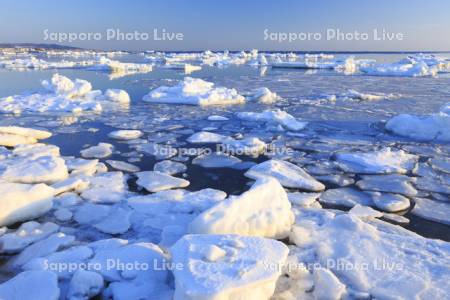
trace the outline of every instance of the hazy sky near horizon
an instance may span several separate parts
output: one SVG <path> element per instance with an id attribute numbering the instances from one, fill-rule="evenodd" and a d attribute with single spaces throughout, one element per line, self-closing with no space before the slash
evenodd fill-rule
<path id="1" fill-rule="evenodd" d="M 352 0 L 320 0 L 316 1 L 290 0 L 231 0 L 225 1 L 203 0 L 136 0 L 132 1 L 118 0 L 79 0 L 75 1 L 61 0 L 0 0 L 0 43 L 32 42 L 37 43 L 58 43 L 72 46 L 101 49 L 142 50 L 146 49 L 167 50 L 235 50 L 256 48 L 263 50 L 374 51 L 433 51 L 450 50 L 450 1 L 446 0 Z M 108 29 L 117 30 L 123 33 L 139 31 L 141 40 L 123 40 L 124 35 L 107 36 Z M 163 31 L 183 34 L 182 40 L 157 40 Z M 74 32 L 76 40 L 69 42 L 55 39 Z M 283 36 L 278 33 L 291 34 L 292 41 L 279 41 Z M 397 36 L 382 34 L 383 29 Z M 91 32 L 90 40 L 79 40 L 85 38 Z M 379 32 L 375 37 L 374 29 Z M 348 34 L 343 36 L 338 31 Z M 155 29 L 159 35 L 154 35 Z"/>

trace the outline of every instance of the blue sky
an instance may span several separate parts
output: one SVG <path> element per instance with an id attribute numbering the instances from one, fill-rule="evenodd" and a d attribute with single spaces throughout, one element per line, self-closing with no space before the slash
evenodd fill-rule
<path id="1" fill-rule="evenodd" d="M 49 33 L 102 33 L 101 40 L 79 41 L 64 44 L 89 48 L 139 50 L 147 49 L 170 50 L 213 50 L 228 49 L 232 50 L 257 48 L 263 50 L 376 51 L 450 50 L 450 0 L 379 0 L 375 1 L 363 0 L 319 0 L 315 1 L 289 0 L 231 0 L 225 1 L 203 0 L 154 0 L 150 1 L 86 0 L 69 1 L 65 0 L 1 0 L 0 5 L 0 42 L 55 42 L 51 40 L 45 40 L 44 29 Z M 145 41 L 130 41 L 106 40 L 106 30 L 111 28 L 126 32 L 136 31 L 150 33 L 149 39 Z M 273 40 L 277 33 L 321 33 L 320 40 L 300 40 L 280 42 Z M 327 39 L 327 29 L 354 35 L 355 31 L 368 34 L 368 40 L 345 40 Z M 183 33 L 183 41 L 154 41 L 154 30 Z M 374 40 L 374 29 L 403 34 L 403 40 Z M 264 32 L 271 34 L 269 38 Z"/>

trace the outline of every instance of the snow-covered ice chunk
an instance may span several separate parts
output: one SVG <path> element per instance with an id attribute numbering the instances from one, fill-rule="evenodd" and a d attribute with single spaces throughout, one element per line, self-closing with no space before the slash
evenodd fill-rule
<path id="1" fill-rule="evenodd" d="M 80 151 L 82 157 L 87 158 L 105 158 L 112 155 L 113 150 L 114 146 L 108 143 L 100 143 L 96 146 L 93 146 L 86 149 Z"/>
<path id="2" fill-rule="evenodd" d="M 279 124 L 283 126 L 289 130 L 293 130 L 296 131 L 301 130 L 305 128 L 308 122 L 303 122 L 298 120 L 288 113 L 284 111 L 278 110 L 267 110 L 261 113 L 253 112 L 240 112 L 236 114 L 238 118 L 246 121 L 267 122 L 275 123 Z"/>
<path id="3" fill-rule="evenodd" d="M 52 201 L 55 190 L 45 184 L 37 184 L 35 185 L 5 182 L 0 180 L 0 195 L 2 195 L 0 201 L 0 226 L 4 226 L 11 225 L 17 222 L 29 220 L 41 216 L 50 210 L 53 205 Z"/>
<path id="4" fill-rule="evenodd" d="M 168 159 L 176 155 L 177 153 L 177 149 L 168 145 L 161 145 L 156 143 L 150 142 L 151 143 L 140 144 L 136 145 L 135 148 L 138 152 L 143 152 L 149 155 L 154 156 L 157 160 Z"/>
<path id="5" fill-rule="evenodd" d="M 172 87 L 162 86 L 152 91 L 143 98 L 143 101 L 153 103 L 187 104 L 192 105 L 199 105 L 203 106 L 210 105 L 217 105 L 240 104 L 245 102 L 245 98 L 239 94 L 235 89 L 230 89 L 223 87 L 214 87 L 213 83 L 190 77 L 185 77 L 184 81 L 180 81 L 177 85 Z"/>
<path id="6" fill-rule="evenodd" d="M 102 173 L 92 177 L 85 177 L 85 179 L 89 181 L 89 187 L 81 192 L 81 197 L 92 202 L 101 203 L 113 203 L 121 201 L 124 198 L 128 188 L 126 181 L 126 177 L 122 172 L 116 171 L 118 172 L 110 172 Z"/>
<path id="7" fill-rule="evenodd" d="M 212 115 L 207 118 L 210 121 L 227 121 L 230 119 L 228 118 L 223 116 L 217 115 Z"/>
<path id="8" fill-rule="evenodd" d="M 222 135 L 210 132 L 204 131 L 200 132 L 198 132 L 194 134 L 187 138 L 187 142 L 195 144 L 200 143 L 220 143 L 225 139 L 228 137 Z"/>
<path id="9" fill-rule="evenodd" d="M 267 144 L 263 141 L 256 137 L 250 137 L 238 140 L 237 139 L 229 138 L 222 140 L 222 143 L 218 149 L 222 152 L 233 155 L 245 155 L 254 157 L 258 157 L 260 154 L 264 153 L 267 148 Z"/>
<path id="10" fill-rule="evenodd" d="M 338 300 L 342 298 L 346 290 L 346 286 L 342 283 L 340 281 L 329 269 L 323 268 L 315 268 L 313 274 L 314 283 L 314 287 L 313 294 L 315 299 L 326 300 Z"/>
<path id="11" fill-rule="evenodd" d="M 0 237 L 0 253 L 12 253 L 20 251 L 29 245 L 45 238 L 56 232 L 59 228 L 59 226 L 53 223 L 49 222 L 42 224 L 37 222 L 31 221 L 22 224 L 18 229 L 13 232 L 6 233 Z"/>
<path id="12" fill-rule="evenodd" d="M 387 220 L 401 224 L 407 224 L 411 221 L 409 219 L 403 216 L 393 213 L 385 213 L 387 212 L 383 213 L 383 218 Z"/>
<path id="13" fill-rule="evenodd" d="M 430 158 L 430 163 L 433 169 L 438 170 L 438 171 L 450 174 L 450 158 L 442 157 L 435 157 L 431 159 Z"/>
<path id="14" fill-rule="evenodd" d="M 181 178 L 177 178 L 161 172 L 155 171 L 146 171 L 144 172 L 135 173 L 138 177 L 137 184 L 145 189 L 150 192 L 155 192 L 177 188 L 181 188 L 186 187 L 191 183 L 186 180 Z"/>
<path id="15" fill-rule="evenodd" d="M 132 173 L 141 171 L 140 170 L 140 168 L 132 164 L 126 162 L 115 160 L 107 160 L 106 162 L 113 168 L 120 171 L 128 172 Z"/>
<path id="16" fill-rule="evenodd" d="M 107 135 L 111 138 L 121 140 L 131 140 L 140 138 L 143 134 L 143 132 L 139 130 L 119 130 L 111 132 Z"/>
<path id="17" fill-rule="evenodd" d="M 42 84 L 47 91 L 46 93 L 37 93 L 20 95 L 16 95 L 0 98 L 0 112 L 7 113 L 19 113 L 23 111 L 40 112 L 71 112 L 78 113 L 84 111 L 91 111 L 98 112 L 102 111 L 104 105 L 122 107 L 124 103 L 119 101 L 124 101 L 126 91 L 121 91 L 113 90 L 104 95 L 98 90 L 92 90 L 92 86 L 88 81 L 77 79 L 73 81 L 66 77 L 55 73 L 50 81 L 44 80 Z"/>
<path id="18" fill-rule="evenodd" d="M 75 221 L 81 224 L 91 224 L 99 222 L 107 217 L 110 213 L 111 207 L 107 205 L 103 205 L 88 203 L 82 205 L 77 207 L 74 216 Z"/>
<path id="19" fill-rule="evenodd" d="M 445 224 L 450 225 L 450 203 L 444 202 L 435 201 L 430 199 L 424 198 L 419 198 L 414 198 L 415 205 L 411 212 L 411 213 L 415 215 L 423 218 L 429 220 Z"/>
<path id="20" fill-rule="evenodd" d="M 109 59 L 108 57 L 101 56 L 97 63 L 93 65 L 88 67 L 88 70 L 97 71 L 103 71 L 110 72 L 115 76 L 111 78 L 117 78 L 128 75 L 139 73 L 147 73 L 152 71 L 153 67 L 149 64 L 127 63 Z"/>
<path id="21" fill-rule="evenodd" d="M 20 135 L 5 133 L 1 133 L 0 131 L 0 146 L 13 147 L 23 144 L 33 144 L 37 142 L 37 141 L 38 140 L 33 137 Z"/>
<path id="22" fill-rule="evenodd" d="M 122 208 L 116 208 L 102 221 L 94 225 L 95 228 L 102 232 L 110 234 L 122 234 L 128 231 L 131 225 L 130 222 L 130 216 L 131 212 L 126 210 Z"/>
<path id="23" fill-rule="evenodd" d="M 184 213 L 196 215 L 210 208 L 226 198 L 226 192 L 208 188 L 194 192 L 189 192 L 185 190 L 170 190 L 158 192 L 150 195 L 132 197 L 127 199 L 127 204 L 137 212 L 149 215 L 165 215 L 169 216 L 176 213 Z"/>
<path id="24" fill-rule="evenodd" d="M 298 192 L 294 192 L 292 193 L 288 193 L 288 198 L 291 203 L 298 206 L 307 207 L 315 203 L 321 194 L 319 193 L 310 193 Z"/>
<path id="25" fill-rule="evenodd" d="M 67 294 L 67 299 L 72 300 L 86 299 L 90 299 L 94 297 L 100 293 L 103 288 L 104 284 L 103 277 L 99 274 L 92 271 L 79 270 L 75 272 L 70 282 L 69 288 Z"/>
<path id="26" fill-rule="evenodd" d="M 67 167 L 63 158 L 52 156 L 41 156 L 36 158 L 30 157 L 17 158 L 7 165 L 4 171 L 0 174 L 0 178 L 6 181 L 21 183 L 48 183 L 50 184 L 58 181 L 67 179 L 69 175 Z"/>
<path id="27" fill-rule="evenodd" d="M 174 69 L 178 70 L 182 70 L 185 74 L 189 74 L 195 71 L 197 71 L 201 70 L 201 66 L 193 65 L 185 63 L 181 63 L 179 64 L 168 64 L 164 65 L 164 68 Z"/>
<path id="28" fill-rule="evenodd" d="M 268 161 L 261 163 L 249 169 L 244 175 L 250 178 L 255 179 L 266 177 L 268 176 L 276 178 L 281 184 L 282 186 L 290 188 L 298 188 L 311 191 L 321 191 L 325 189 L 324 185 L 316 180 L 302 169 L 302 168 L 289 162 L 278 160 L 273 159 Z"/>
<path id="29" fill-rule="evenodd" d="M 349 210 L 349 214 L 351 214 L 359 218 L 364 220 L 368 220 L 376 218 L 379 218 L 383 216 L 383 213 L 379 211 L 375 210 L 370 207 L 366 206 L 363 206 L 357 203 L 354 207 Z"/>
<path id="30" fill-rule="evenodd" d="M 201 299 L 269 299 L 274 292 L 276 282 L 281 273 L 281 267 L 284 263 L 288 254 L 288 248 L 283 244 L 277 241 L 258 237 L 248 237 L 233 235 L 186 235 L 171 248 L 172 260 L 175 264 L 180 264 L 187 267 L 174 270 L 175 282 L 175 299 L 190 299 L 194 300 Z"/>
<path id="31" fill-rule="evenodd" d="M 373 76 L 389 76 L 408 77 L 437 76 L 438 68 L 428 66 L 425 62 L 421 61 L 403 61 L 405 60 L 390 64 L 380 64 L 369 66 L 359 68 L 365 74 Z"/>
<path id="32" fill-rule="evenodd" d="M 302 261 L 309 264 L 319 264 L 328 268 L 349 289 L 379 299 L 389 298 L 408 299 L 419 297 L 427 299 L 445 297 L 448 293 L 449 283 L 446 276 L 441 275 L 449 273 L 450 267 L 447 262 L 450 256 L 450 251 L 447 243 L 439 240 L 426 239 L 400 227 L 378 220 L 373 220 L 368 223 L 350 214 L 341 213 L 337 214 L 322 210 L 299 211 L 297 225 L 309 231 L 312 235 L 309 242 L 299 248 L 294 248 L 290 251 L 296 253 Z M 342 264 L 349 264 L 350 268 L 341 268 Z"/>
<path id="33" fill-rule="evenodd" d="M 231 167 L 242 162 L 240 159 L 234 156 L 218 152 L 215 152 L 211 154 L 206 154 L 200 155 L 193 159 L 192 164 L 201 166 L 204 168 L 220 168 Z"/>
<path id="34" fill-rule="evenodd" d="M 3 133 L 17 135 L 26 137 L 30 137 L 38 140 L 42 139 L 46 139 L 52 136 L 52 133 L 49 132 L 44 130 L 40 130 L 15 126 L 0 126 L 0 133 Z"/>
<path id="35" fill-rule="evenodd" d="M 120 89 L 107 89 L 105 92 L 104 97 L 110 101 L 113 102 L 115 102 L 123 104 L 127 104 L 131 101 L 130 98 L 129 94 L 125 91 Z"/>
<path id="36" fill-rule="evenodd" d="M 270 104 L 274 103 L 280 99 L 282 98 L 276 94 L 277 93 L 270 91 L 267 87 L 264 87 L 253 90 L 248 97 L 247 97 L 249 101 L 255 101 L 266 104 Z"/>
<path id="37" fill-rule="evenodd" d="M 210 234 L 234 234 L 269 237 L 274 238 L 283 238 L 288 235 L 293 221 L 293 214 L 291 210 L 291 206 L 286 193 L 276 179 L 270 178 L 261 178 L 253 185 L 250 190 L 237 197 L 230 197 L 205 211 L 192 221 L 189 227 L 189 232 L 193 233 Z"/>
<path id="38" fill-rule="evenodd" d="M 336 154 L 336 159 L 339 167 L 346 172 L 366 174 L 386 174 L 395 173 L 404 174 L 413 169 L 418 161 L 418 157 L 414 155 L 409 154 L 402 150 L 395 151 L 388 147 L 378 151 L 362 153 L 340 153 Z"/>
<path id="39" fill-rule="evenodd" d="M 180 162 L 177 162 L 168 160 L 164 160 L 164 161 L 157 162 L 154 166 L 154 171 L 162 172 L 163 173 L 170 175 L 172 175 L 185 172 L 187 169 L 186 165 Z"/>
<path id="40" fill-rule="evenodd" d="M 12 266 L 21 266 L 25 264 L 31 260 L 35 258 L 46 256 L 50 254 L 59 250 L 60 248 L 69 246 L 75 241 L 75 237 L 59 232 L 60 233 L 55 233 L 44 239 L 37 242 L 26 248 L 9 262 Z"/>
<path id="41" fill-rule="evenodd" d="M 73 81 L 67 77 L 58 74 L 54 74 L 50 81 L 46 80 L 42 81 L 42 85 L 48 90 L 58 95 L 65 95 L 69 98 L 73 98 L 84 95 L 90 92 L 92 88 L 91 84 L 85 80 L 77 79 Z"/>
<path id="42" fill-rule="evenodd" d="M 401 195 L 396 194 L 384 193 L 375 192 L 371 192 L 372 199 L 375 205 L 380 209 L 384 211 L 391 212 L 396 212 L 404 210 L 410 208 L 410 203 L 409 199 Z"/>
<path id="43" fill-rule="evenodd" d="M 328 204 L 339 205 L 350 207 L 352 207 L 358 204 L 365 206 L 370 206 L 374 205 L 372 198 L 369 194 L 352 188 L 339 188 L 335 189 L 328 189 L 321 195 L 319 199 L 320 201 Z"/>
<path id="44" fill-rule="evenodd" d="M 415 196 L 417 193 L 417 191 L 411 183 L 415 182 L 415 178 L 404 175 L 396 174 L 391 174 L 387 175 L 364 175 L 361 180 L 357 181 L 356 185 L 363 190 L 385 192 L 395 193 L 404 195 L 409 196 Z"/>
<path id="45" fill-rule="evenodd" d="M 71 171 L 71 175 L 77 175 L 81 174 L 89 176 L 92 176 L 96 172 L 99 161 L 98 159 L 88 160 L 80 158 L 72 158 L 68 159 L 65 159 L 67 167 L 68 167 L 69 171 Z"/>
<path id="46" fill-rule="evenodd" d="M 157 281 L 164 282 L 167 278 L 168 270 L 160 270 L 155 267 L 163 267 L 164 262 L 167 260 L 166 256 L 158 246 L 151 243 L 143 243 L 139 243 L 124 245 L 117 245 L 113 247 L 103 247 L 100 249 L 96 249 L 94 257 L 89 262 L 98 266 L 98 272 L 102 275 L 105 280 L 110 281 L 136 280 L 139 281 L 146 280 L 148 285 L 151 287 L 156 283 L 151 281 Z M 117 263 L 124 264 L 141 265 L 148 264 L 147 268 L 124 268 Z"/>
<path id="47" fill-rule="evenodd" d="M 419 140 L 430 141 L 434 140 L 439 141 L 450 141 L 450 110 L 446 110 L 450 105 L 449 103 L 446 106 L 442 107 L 439 113 L 421 117 L 407 114 L 401 114 L 390 119 L 386 124 L 386 129 L 398 135 L 404 136 Z"/>
<path id="48" fill-rule="evenodd" d="M 86 246 L 74 246 L 65 250 L 53 253 L 47 256 L 33 259 L 23 266 L 23 270 L 51 270 L 54 274 L 58 275 L 58 279 L 70 279 L 75 271 L 81 268 L 82 264 L 94 254 L 93 250 Z M 76 266 L 72 268 L 68 268 L 54 267 L 59 265 Z M 48 266 L 54 266 L 52 268 Z"/>
<path id="49" fill-rule="evenodd" d="M 73 214 L 69 209 L 65 208 L 63 208 L 55 210 L 54 215 L 57 220 L 63 222 L 69 221 L 72 219 L 73 215 Z"/>
<path id="50" fill-rule="evenodd" d="M 23 300 L 27 299 L 40 300 L 58 300 L 60 295 L 60 291 L 58 284 L 57 276 L 53 272 L 47 271 L 26 271 L 19 274 L 8 281 L 0 285 L 0 298 L 7 300 Z"/>
<path id="51" fill-rule="evenodd" d="M 396 99 L 400 97 L 401 96 L 397 94 L 373 93 L 362 93 L 357 91 L 353 89 L 349 89 L 346 93 L 342 94 L 342 97 L 347 98 L 355 99 L 365 101 L 370 101 L 389 100 Z"/>

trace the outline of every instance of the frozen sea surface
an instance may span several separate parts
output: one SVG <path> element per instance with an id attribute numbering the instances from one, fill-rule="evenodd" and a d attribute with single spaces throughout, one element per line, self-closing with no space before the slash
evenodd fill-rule
<path id="1" fill-rule="evenodd" d="M 283 174 L 298 173 L 298 180 L 316 180 L 325 186 L 325 191 L 282 184 L 289 193 L 300 192 L 309 201 L 290 201 L 297 220 L 292 226 L 290 237 L 282 241 L 291 248 L 287 260 L 295 259 L 304 263 L 312 261 L 310 249 L 320 254 L 321 264 L 327 257 L 320 240 L 331 242 L 334 230 L 360 244 L 365 239 L 382 239 L 386 245 L 371 254 L 374 258 L 378 250 L 385 257 L 407 253 L 407 259 L 433 260 L 449 266 L 450 218 L 450 170 L 448 166 L 450 143 L 445 141 L 423 141 L 397 135 L 386 130 L 385 122 L 400 114 L 427 116 L 437 113 L 450 99 L 450 74 L 441 71 L 437 76 L 409 77 L 368 76 L 358 72 L 350 75 L 331 69 L 284 69 L 261 65 L 264 59 L 253 58 L 223 59 L 210 65 L 203 62 L 212 57 L 199 59 L 198 54 L 165 54 L 168 61 L 202 66 L 188 75 L 182 69 L 161 66 L 156 54 L 116 54 L 113 60 L 142 64 L 154 63 L 152 71 L 135 73 L 137 66 L 115 75 L 99 68 L 17 69 L 0 68 L 0 98 L 31 93 L 45 93 L 40 81 L 48 80 L 56 73 L 72 79 L 78 78 L 89 81 L 95 90 L 122 89 L 129 94 L 131 101 L 128 107 L 109 107 L 100 112 L 71 113 L 59 112 L 1 114 L 0 126 L 20 126 L 48 130 L 53 136 L 40 142 L 58 146 L 66 165 L 86 165 L 85 169 L 74 167 L 77 172 L 83 173 L 90 185 L 88 190 L 72 188 L 34 221 L 54 223 L 58 226 L 39 238 L 28 237 L 19 250 L 3 251 L 0 261 L 1 282 L 25 270 L 29 271 L 0 288 L 0 295 L 9 295 L 9 287 L 20 286 L 41 272 L 41 260 L 74 262 L 101 261 L 109 256 L 131 261 L 154 259 L 164 261 L 171 246 L 183 236 L 185 242 L 196 244 L 195 257 L 182 257 L 187 261 L 205 254 L 213 268 L 222 269 L 221 256 L 239 259 L 249 254 L 240 248 L 239 243 L 272 244 L 261 237 L 249 241 L 235 236 L 206 238 L 217 243 L 213 246 L 204 244 L 204 239 L 189 235 L 188 225 L 205 210 L 220 210 L 220 206 L 214 206 L 228 195 L 226 207 L 232 207 L 246 216 L 247 205 L 240 195 L 253 188 L 254 180 L 244 175 L 249 169 L 271 159 L 287 161 L 302 168 L 302 173 L 295 168 L 263 167 L 260 173 Z M 261 273 L 256 265 L 246 262 L 254 281 L 243 282 L 236 278 L 222 285 L 238 289 L 248 284 L 255 286 L 266 277 L 272 280 L 270 285 L 264 287 L 264 298 L 273 294 L 281 299 L 293 299 L 289 293 L 311 297 L 329 296 L 332 300 L 346 294 L 350 298 L 395 296 L 408 298 L 397 281 L 389 291 L 394 276 L 375 281 L 376 273 L 342 273 L 321 269 L 311 274 Z M 98 294 L 119 297 L 132 290 L 136 298 L 169 297 L 174 293 L 183 293 L 182 285 L 202 274 L 175 274 L 175 279 L 167 274 L 147 272 L 142 274 L 90 273 L 57 273 L 62 293 L 79 293 L 89 298 Z M 160 86 L 175 86 L 187 76 L 215 83 L 215 87 L 227 87 L 250 99 L 253 91 L 265 87 L 277 95 L 276 101 L 262 102 L 254 101 L 224 106 L 196 106 L 143 102 L 143 97 Z M 238 113 L 247 112 L 261 113 L 269 110 L 286 112 L 306 127 L 293 130 L 279 121 L 266 122 L 239 118 Z M 398 215 L 409 219 L 390 217 L 373 220 L 344 213 L 357 204 Z M 81 158 L 81 151 L 100 143 L 110 144 L 107 151 L 98 157 L 94 170 L 81 160 L 76 162 L 70 157 Z M 157 193 L 148 193 L 137 181 L 136 170 L 169 172 L 150 183 Z M 375 59 L 381 63 L 393 63 L 406 56 L 397 54 L 358 54 L 354 59 Z M 210 132 L 220 136 L 212 143 L 189 143 L 188 138 L 197 132 Z M 430 263 L 425 281 L 440 282 L 449 272 Z M 61 54 L 42 57 L 54 63 L 66 58 L 78 61 L 93 60 L 97 55 L 71 58 Z M 143 133 L 126 139 L 113 138 L 116 130 L 138 130 Z M 42 280 L 50 295 L 56 295 L 54 275 Z M 229 145 L 236 153 L 209 156 L 205 151 L 224 150 L 220 146 Z M 408 247 L 423 247 L 415 257 L 401 246 L 403 234 Z M 16 223 L 0 229 L 0 237 L 17 229 L 22 223 Z M 441 287 L 430 286 L 423 294 L 441 296 Z M 261 253 L 278 263 L 287 255 L 274 256 Z M 401 276 L 408 282 L 415 270 L 407 270 Z M 0 148 L 0 171 L 6 167 L 1 161 L 8 158 Z M 343 163 L 339 158 L 350 153 L 352 161 Z M 396 184 L 383 184 L 383 178 L 395 178 Z M 357 261 L 365 259 L 355 254 L 356 246 L 350 250 Z M 124 177 L 103 171 L 123 171 Z M 19 254 L 23 262 L 20 267 L 14 264 Z M 362 97 L 349 90 L 377 96 Z M 318 290 L 323 285 L 329 288 L 320 296 Z M 299 278 L 296 286 L 286 278 Z M 335 246 L 333 258 L 342 255 Z M 317 232 L 318 241 L 307 230 Z M 202 163 L 191 163 L 199 156 Z M 220 283 L 213 292 L 220 294 Z M 248 194 L 265 193 L 262 189 Z M 374 232 L 365 238 L 365 231 Z M 415 199 L 421 203 L 415 209 Z M 183 189 L 169 190 L 177 186 Z"/>

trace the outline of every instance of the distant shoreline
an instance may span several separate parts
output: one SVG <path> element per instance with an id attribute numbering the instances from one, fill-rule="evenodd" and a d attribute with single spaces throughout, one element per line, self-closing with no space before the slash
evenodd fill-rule
<path id="1" fill-rule="evenodd" d="M 82 48 L 57 44 L 24 43 L 0 43 L 0 48 L 26 48 L 35 49 L 58 50 L 88 51 L 119 51 L 131 53 L 144 52 L 156 52 L 179 53 L 201 53 L 210 49 L 198 50 L 129 50 L 117 49 L 111 50 Z M 258 49 L 259 52 L 272 53 L 296 53 L 300 54 L 313 53 L 336 54 L 406 54 L 425 53 L 429 54 L 444 53 L 450 53 L 450 50 L 434 51 L 414 50 L 416 51 L 375 51 L 371 50 L 359 51 L 327 50 L 326 51 L 316 50 L 266 50 Z M 246 49 L 244 50 L 228 50 L 231 53 L 235 53 L 243 51 L 249 51 L 252 49 Z M 210 50 L 214 52 L 219 52 L 228 51 L 225 48 L 220 50 Z"/>

